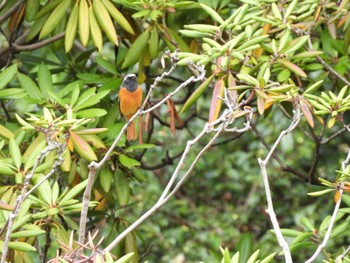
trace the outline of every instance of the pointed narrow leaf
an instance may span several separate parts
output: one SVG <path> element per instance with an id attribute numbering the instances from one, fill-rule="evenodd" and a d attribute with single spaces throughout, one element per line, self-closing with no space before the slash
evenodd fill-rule
<path id="1" fill-rule="evenodd" d="M 134 34 L 134 32 L 131 26 L 127 20 L 113 4 L 108 0 L 102 0 L 102 2 L 108 11 L 109 13 L 120 26 L 125 29 L 128 33 L 133 34 Z"/>
<path id="2" fill-rule="evenodd" d="M 222 97 L 224 92 L 224 82 L 222 79 L 218 79 L 214 87 L 211 101 L 209 115 L 209 122 L 213 122 L 214 121 L 218 118 L 222 103 L 222 101 L 219 97 L 219 96 Z"/>
<path id="3" fill-rule="evenodd" d="M 63 196 L 63 198 L 58 198 L 60 199 L 59 203 L 61 204 L 72 199 L 82 191 L 86 186 L 88 182 L 89 181 L 85 180 L 84 181 L 76 185 Z"/>
<path id="4" fill-rule="evenodd" d="M 15 139 L 12 137 L 9 142 L 9 150 L 10 148 L 11 157 L 15 166 L 19 171 L 22 162 L 21 160 L 22 158 L 19 147 Z"/>
<path id="5" fill-rule="evenodd" d="M 133 43 L 130 47 L 126 54 L 123 64 L 122 68 L 126 68 L 135 64 L 139 59 L 147 46 L 149 38 L 149 33 L 147 30 L 140 35 L 138 37 Z"/>
<path id="6" fill-rule="evenodd" d="M 4 126 L 3 127 L 0 123 L 0 136 L 6 139 L 9 139 L 14 137 L 14 134 Z"/>
<path id="7" fill-rule="evenodd" d="M 39 36 L 40 39 L 51 33 L 54 29 L 59 23 L 62 19 L 66 12 L 71 2 L 71 0 L 64 0 L 60 2 L 60 3 L 50 15 L 44 25 Z"/>
<path id="8" fill-rule="evenodd" d="M 14 77 L 17 72 L 18 66 L 17 68 L 17 64 L 15 64 L 7 68 L 0 73 L 0 89 L 3 89 Z"/>
<path id="9" fill-rule="evenodd" d="M 29 97 L 37 99 L 41 99 L 42 97 L 42 95 L 39 88 L 38 87 L 32 79 L 26 75 L 21 73 L 18 73 L 18 79 L 22 87 L 23 88 L 25 89 Z"/>
<path id="10" fill-rule="evenodd" d="M 305 102 L 306 101 L 301 100 L 300 102 L 300 106 L 303 113 L 309 125 L 313 128 L 314 126 L 314 121 L 312 113 L 309 107 Z"/>
<path id="11" fill-rule="evenodd" d="M 289 61 L 281 59 L 279 59 L 278 62 L 282 64 L 282 65 L 290 70 L 296 74 L 302 77 L 306 78 L 307 76 L 305 72 L 299 67 L 293 63 Z"/>
<path id="12" fill-rule="evenodd" d="M 114 176 L 116 190 L 117 198 L 118 201 L 121 206 L 124 206 L 128 204 L 130 195 L 130 190 L 128 181 L 124 173 L 124 172 L 119 169 L 115 172 L 115 178 Z"/>
<path id="13" fill-rule="evenodd" d="M 187 100 L 184 105 L 180 111 L 180 115 L 193 105 L 201 95 L 210 83 L 214 77 L 214 74 L 213 74 L 205 80 L 191 95 Z"/>
<path id="14" fill-rule="evenodd" d="M 224 21 L 221 17 L 215 10 L 208 6 L 204 4 L 200 3 L 199 5 L 203 8 L 205 12 L 209 14 L 214 20 L 221 24 L 225 23 L 224 22 Z"/>
<path id="15" fill-rule="evenodd" d="M 97 157 L 95 153 L 88 143 L 82 138 L 78 135 L 71 131 L 70 133 L 70 137 L 72 141 L 74 149 L 82 158 L 89 162 L 96 161 L 97 159 Z"/>
<path id="16" fill-rule="evenodd" d="M 38 74 L 38 81 L 41 92 L 43 94 L 44 98 L 49 98 L 49 94 L 48 91 L 54 92 L 53 89 L 52 79 L 50 71 L 46 64 L 42 63 L 41 64 L 39 67 Z"/>

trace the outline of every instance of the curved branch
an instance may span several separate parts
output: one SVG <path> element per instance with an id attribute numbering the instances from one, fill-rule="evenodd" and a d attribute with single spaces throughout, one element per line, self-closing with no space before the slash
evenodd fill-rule
<path id="1" fill-rule="evenodd" d="M 62 32 L 54 36 L 39 42 L 33 44 L 25 45 L 21 45 L 16 42 L 17 43 L 13 43 L 11 47 L 6 47 L 0 50 L 0 56 L 2 56 L 7 53 L 10 52 L 30 51 L 35 50 L 41 48 L 58 40 L 64 37 L 65 36 L 65 32 Z"/>

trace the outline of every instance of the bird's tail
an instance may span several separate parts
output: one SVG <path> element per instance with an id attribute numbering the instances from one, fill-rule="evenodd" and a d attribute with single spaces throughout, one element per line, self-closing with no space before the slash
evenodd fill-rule
<path id="1" fill-rule="evenodd" d="M 132 141 L 137 139 L 136 129 L 135 128 L 134 122 L 135 121 L 131 122 L 127 129 L 127 139 L 128 141 Z"/>

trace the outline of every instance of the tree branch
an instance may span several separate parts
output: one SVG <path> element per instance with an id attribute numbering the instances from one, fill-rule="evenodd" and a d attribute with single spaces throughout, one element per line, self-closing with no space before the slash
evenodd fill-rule
<path id="1" fill-rule="evenodd" d="M 14 52 L 26 51 L 30 51 L 41 48 L 58 40 L 64 37 L 65 36 L 65 32 L 61 32 L 61 33 L 49 38 L 33 44 L 27 45 L 21 45 L 17 43 L 13 43 L 12 46 L 6 47 L 0 50 L 0 56 L 2 56 L 7 53 L 11 51 Z"/>
<path id="2" fill-rule="evenodd" d="M 273 156 L 276 149 L 283 137 L 289 133 L 294 130 L 300 121 L 302 115 L 299 109 L 294 109 L 294 115 L 293 120 L 290 126 L 286 130 L 282 131 L 269 152 L 264 161 L 259 158 L 258 160 L 261 170 L 262 177 L 264 185 L 267 202 L 268 207 L 266 211 L 270 217 L 275 233 L 277 239 L 279 244 L 283 251 L 286 263 L 292 263 L 292 259 L 288 243 L 285 240 L 282 234 L 276 215 L 274 211 L 270 188 L 269 185 L 268 176 L 266 166 L 269 161 Z"/>
<path id="3" fill-rule="evenodd" d="M 336 217 L 338 213 L 341 202 L 341 198 L 343 193 L 343 190 L 341 189 L 339 190 L 340 194 L 340 195 L 333 212 L 327 231 L 323 240 L 321 244 L 320 244 L 315 252 L 311 258 L 304 262 L 306 263 L 310 263 L 314 261 L 322 250 L 323 249 L 324 249 L 330 237 L 335 221 Z"/>
<path id="4" fill-rule="evenodd" d="M 253 110 L 246 110 L 244 113 L 248 115 L 246 123 L 244 123 L 244 127 L 239 129 L 236 127 L 232 128 L 228 128 L 229 124 L 233 123 L 235 117 L 230 109 L 224 111 L 220 118 L 215 121 L 211 123 L 207 123 L 202 130 L 196 137 L 196 138 L 187 142 L 186 147 L 179 162 L 162 194 L 156 203 L 151 208 L 132 224 L 120 234 L 116 238 L 112 243 L 105 248 L 105 251 L 109 251 L 112 249 L 132 231 L 170 200 L 176 193 L 190 175 L 190 174 L 201 157 L 211 146 L 220 134 L 224 131 L 228 131 L 232 132 L 243 133 L 249 130 L 251 121 L 253 114 Z M 185 173 L 171 191 L 171 189 L 179 175 L 180 171 L 184 166 L 187 156 L 192 147 L 206 134 L 211 132 L 215 132 L 214 136 L 210 140 L 201 150 L 196 157 L 192 162 L 190 166 Z M 214 128 L 216 124 L 218 127 Z M 240 105 L 236 106 L 239 107 Z"/>
<path id="5" fill-rule="evenodd" d="M 123 127 L 111 146 L 101 161 L 97 163 L 93 161 L 89 166 L 89 170 L 88 181 L 87 186 L 84 193 L 83 201 L 83 205 L 81 213 L 81 217 L 79 227 L 79 236 L 78 243 L 84 243 L 85 234 L 86 230 L 86 222 L 87 218 L 88 206 L 90 199 L 92 186 L 93 184 L 96 171 L 102 167 L 106 162 L 110 156 L 117 144 L 120 140 L 130 124 L 134 120 L 140 115 L 145 114 L 154 110 L 159 107 L 163 104 L 170 98 L 183 88 L 189 84 L 193 82 L 197 82 L 203 80 L 205 76 L 205 72 L 204 67 L 198 67 L 193 64 L 190 64 L 198 71 L 198 76 L 192 76 L 180 85 L 173 91 L 166 96 L 160 101 L 157 104 L 146 110 L 144 109 L 148 102 L 152 94 L 153 90 L 159 83 L 163 78 L 169 76 L 173 72 L 174 72 L 177 66 L 177 60 L 178 60 L 176 52 L 172 54 L 169 51 L 164 54 L 169 57 L 172 65 L 170 69 L 155 79 L 148 92 L 143 103 L 139 109 L 127 122 Z"/>

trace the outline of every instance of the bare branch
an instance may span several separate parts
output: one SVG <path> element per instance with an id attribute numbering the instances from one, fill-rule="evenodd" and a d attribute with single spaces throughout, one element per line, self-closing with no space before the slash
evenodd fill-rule
<path id="1" fill-rule="evenodd" d="M 116 238 L 112 243 L 105 248 L 106 251 L 110 251 L 112 249 L 131 232 L 165 204 L 173 197 L 183 184 L 190 175 L 190 174 L 201 157 L 211 146 L 222 132 L 228 130 L 231 132 L 242 133 L 248 131 L 250 128 L 250 124 L 254 110 L 250 109 L 246 111 L 247 116 L 248 115 L 246 123 L 244 123 L 244 127 L 240 129 L 236 128 L 227 129 L 227 126 L 234 121 L 234 117 L 232 114 L 231 110 L 225 110 L 219 119 L 211 123 L 206 123 L 203 129 L 194 139 L 187 142 L 186 147 L 179 162 L 170 179 L 166 187 L 157 202 L 144 214 L 120 234 Z M 215 132 L 214 136 L 210 140 L 201 150 L 196 157 L 192 162 L 190 166 L 172 190 L 171 189 L 177 179 L 181 169 L 183 168 L 187 156 L 193 146 L 205 135 L 211 132 Z M 214 128 L 216 124 L 218 127 Z"/>
<path id="2" fill-rule="evenodd" d="M 288 243 L 285 240 L 282 234 L 276 215 L 274 211 L 270 188 L 269 185 L 268 176 L 266 166 L 270 159 L 273 155 L 277 147 L 281 141 L 283 137 L 292 131 L 298 124 L 300 120 L 302 115 L 299 109 L 296 109 L 292 112 L 294 113 L 293 120 L 290 126 L 286 130 L 282 131 L 269 152 L 265 159 L 265 160 L 258 159 L 259 164 L 261 168 L 261 172 L 263 180 L 267 202 L 268 207 L 266 211 L 269 215 L 274 229 L 277 240 L 284 253 L 286 263 L 291 263 L 292 259 Z"/>
<path id="3" fill-rule="evenodd" d="M 159 107 L 163 104 L 170 98 L 182 89 L 191 83 L 201 81 L 205 78 L 205 71 L 203 66 L 195 66 L 194 64 L 190 64 L 199 72 L 197 77 L 192 76 L 187 80 L 177 87 L 174 91 L 170 93 L 161 100 L 156 104 L 150 108 L 144 111 L 144 109 L 152 94 L 153 90 L 159 83 L 162 79 L 170 75 L 176 69 L 177 65 L 177 53 L 166 52 L 166 55 L 170 58 L 172 66 L 169 70 L 165 72 L 160 76 L 156 78 L 154 82 L 151 86 L 140 109 L 133 115 L 123 127 L 111 146 L 101 161 L 97 163 L 93 161 L 89 166 L 89 170 L 88 181 L 87 186 L 84 192 L 83 200 L 83 204 L 80 221 L 79 228 L 79 236 L 78 243 L 84 243 L 85 234 L 86 230 L 86 223 L 88 210 L 88 206 L 90 199 L 91 195 L 91 191 L 96 171 L 102 167 L 106 162 L 110 156 L 117 144 L 120 140 L 127 129 L 131 122 L 139 116 L 146 113 L 154 110 Z"/>
<path id="4" fill-rule="evenodd" d="M 327 231 L 323 240 L 321 244 L 320 244 L 315 252 L 311 258 L 304 262 L 306 263 L 310 263 L 314 261 L 322 250 L 324 249 L 330 237 L 330 235 L 334 225 L 336 217 L 338 213 L 341 202 L 341 197 L 343 193 L 343 190 L 341 189 L 340 190 L 339 189 L 340 195 L 333 212 Z"/>

